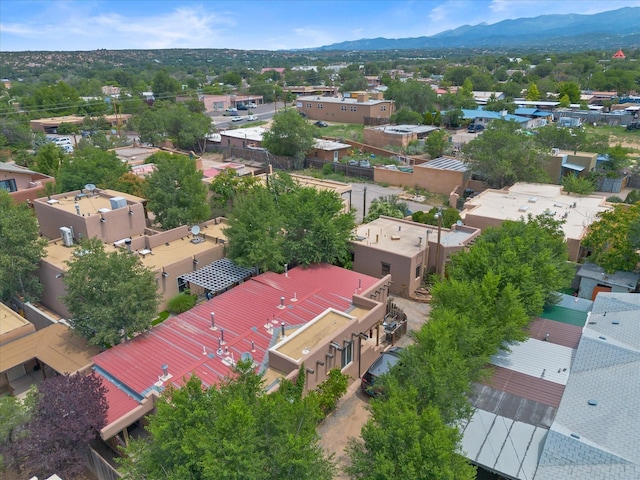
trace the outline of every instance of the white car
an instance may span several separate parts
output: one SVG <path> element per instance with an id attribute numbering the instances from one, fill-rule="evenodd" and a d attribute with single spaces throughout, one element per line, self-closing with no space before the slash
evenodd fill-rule
<path id="1" fill-rule="evenodd" d="M 237 116 L 233 116 L 231 120 L 233 122 L 239 122 L 243 120 L 243 117 L 238 115 Z"/>
<path id="2" fill-rule="evenodd" d="M 255 115 L 249 115 L 245 117 L 247 121 L 254 121 L 258 120 L 258 117 Z"/>
<path id="3" fill-rule="evenodd" d="M 257 105 L 255 103 L 251 102 L 244 104 L 249 108 L 257 108 Z"/>

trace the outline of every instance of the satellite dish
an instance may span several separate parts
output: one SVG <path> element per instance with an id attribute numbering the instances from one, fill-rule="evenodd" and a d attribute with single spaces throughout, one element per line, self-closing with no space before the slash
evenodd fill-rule
<path id="1" fill-rule="evenodd" d="M 457 220 L 456 224 L 459 226 L 462 226 L 463 224 L 462 220 Z"/>
<path id="2" fill-rule="evenodd" d="M 84 188 L 90 192 L 95 190 L 96 188 L 97 187 L 93 184 L 89 183 L 90 184 L 86 184 Z"/>
<path id="3" fill-rule="evenodd" d="M 191 231 L 192 235 L 197 236 L 200 232 L 201 230 L 199 226 L 197 225 L 193 225 L 195 226 L 191 227 Z"/>

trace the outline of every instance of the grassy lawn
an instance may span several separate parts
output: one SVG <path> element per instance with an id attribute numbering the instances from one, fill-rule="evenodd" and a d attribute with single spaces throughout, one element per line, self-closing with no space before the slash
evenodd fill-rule
<path id="1" fill-rule="evenodd" d="M 318 128 L 322 136 L 347 139 L 353 140 L 358 142 L 362 142 L 363 136 L 364 125 L 350 124 L 329 124 L 329 127 Z"/>
<path id="2" fill-rule="evenodd" d="M 627 131 L 625 127 L 619 126 L 598 126 L 594 127 L 589 125 L 585 125 L 585 132 L 589 135 L 608 135 L 610 145 L 613 146 L 619 143 L 626 147 L 633 148 L 635 152 L 640 152 L 640 131 L 637 130 L 633 131 Z"/>

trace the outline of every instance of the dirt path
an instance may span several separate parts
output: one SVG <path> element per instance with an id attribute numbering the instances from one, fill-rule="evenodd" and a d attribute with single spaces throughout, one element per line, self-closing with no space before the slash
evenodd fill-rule
<path id="1" fill-rule="evenodd" d="M 350 462 L 345 449 L 350 439 L 359 439 L 361 430 L 371 415 L 368 409 L 369 398 L 360 389 L 360 382 L 358 378 L 349 388 L 347 393 L 340 401 L 335 411 L 327 417 L 319 427 L 318 432 L 321 438 L 320 445 L 325 451 L 334 454 L 334 459 L 338 466 L 338 472 L 334 480 L 349 480 L 349 476 L 344 473 L 344 467 Z M 418 330 L 427 319 L 430 311 L 430 305 L 401 298 L 394 297 L 394 301 L 407 315 L 409 332 Z M 396 344 L 404 347 L 412 341 L 409 335 L 405 335 Z"/>

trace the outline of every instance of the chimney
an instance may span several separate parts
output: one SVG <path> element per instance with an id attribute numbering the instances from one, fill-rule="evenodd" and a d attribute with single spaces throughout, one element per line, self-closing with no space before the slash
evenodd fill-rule
<path id="1" fill-rule="evenodd" d="M 211 325 L 210 329 L 212 330 L 216 330 L 215 323 L 215 314 L 216 313 L 212 312 L 210 314 L 211 321 Z"/>
<path id="2" fill-rule="evenodd" d="M 162 376 L 163 378 L 167 378 L 169 374 L 168 369 L 168 364 L 163 364 L 161 368 L 162 368 Z"/>
<path id="3" fill-rule="evenodd" d="M 225 343 L 224 338 L 224 329 L 221 328 L 220 331 L 220 340 L 221 344 L 224 344 Z"/>
<path id="4" fill-rule="evenodd" d="M 131 243 L 132 243 L 131 239 L 130 238 L 126 238 L 124 244 L 125 242 L 126 248 L 127 246 L 128 253 L 132 253 Z"/>
<path id="5" fill-rule="evenodd" d="M 284 265 L 284 269 L 285 277 L 288 277 L 288 264 L 285 263 Z"/>
<path id="6" fill-rule="evenodd" d="M 281 323 L 281 333 L 283 339 L 285 336 L 285 323 L 283 320 Z"/>
<path id="7" fill-rule="evenodd" d="M 284 295 L 283 297 L 282 295 L 280 298 L 280 305 L 276 308 L 283 309 L 285 308 L 285 303 L 284 305 L 285 299 Z"/>
<path id="8" fill-rule="evenodd" d="M 359 278 L 358 281 L 358 290 L 361 290 L 362 288 L 362 278 Z"/>

